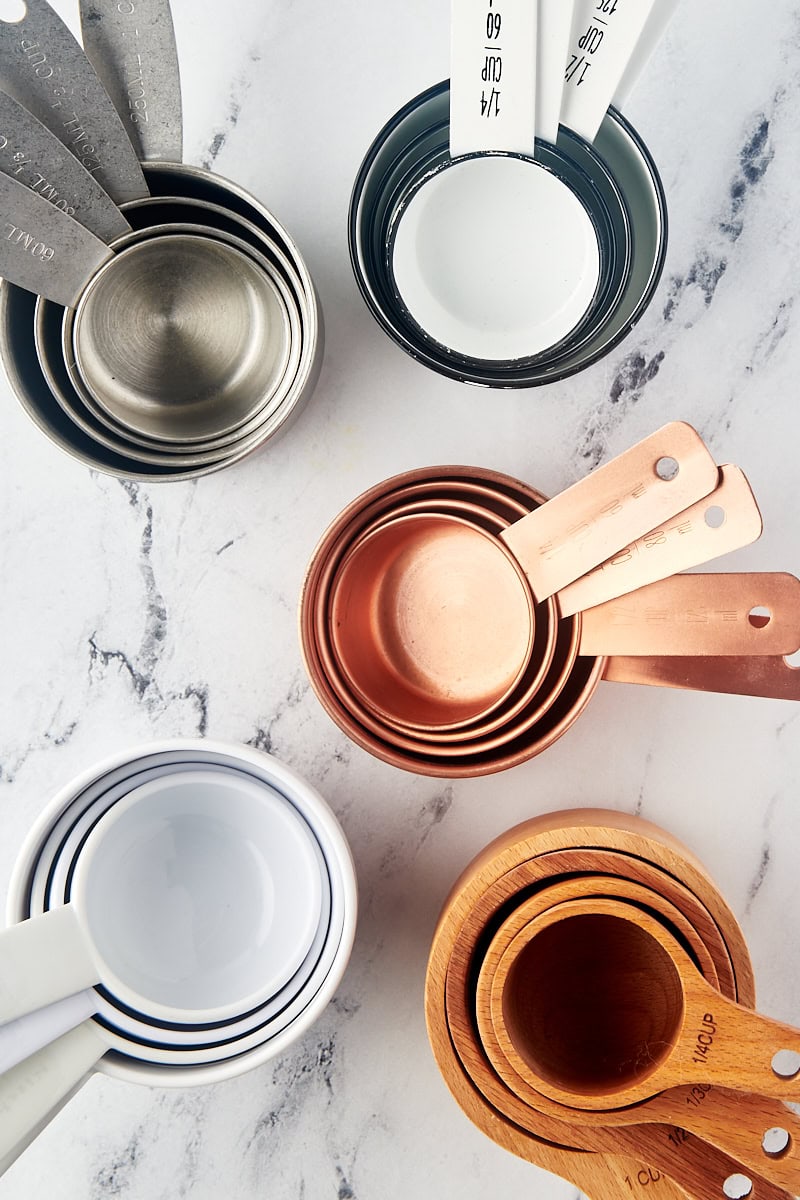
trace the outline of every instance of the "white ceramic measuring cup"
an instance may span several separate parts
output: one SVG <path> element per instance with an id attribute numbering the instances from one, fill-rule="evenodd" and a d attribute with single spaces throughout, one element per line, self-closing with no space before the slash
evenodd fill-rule
<path id="1" fill-rule="evenodd" d="M 16 859 L 9 886 L 7 920 L 14 925 L 35 914 L 31 906 L 31 882 L 54 827 L 66 819 L 68 829 L 90 799 L 153 768 L 194 764 L 231 770 L 279 792 L 308 822 L 323 854 L 330 879 L 331 905 L 329 928 L 319 959 L 304 987 L 265 1027 L 244 1032 L 236 1022 L 227 1028 L 237 1042 L 201 1053 L 184 1053 L 167 1063 L 141 1052 L 129 1041 L 120 1050 L 119 1039 L 95 1019 L 85 1022 L 79 1035 L 69 1039 L 66 1046 L 81 1046 L 79 1061 L 69 1060 L 76 1073 L 70 1077 L 59 1076 L 56 1063 L 65 1064 L 62 1042 L 52 1048 L 52 1059 L 45 1052 L 0 1078 L 0 1172 L 94 1070 L 121 1080 L 163 1087 L 186 1087 L 228 1079 L 280 1055 L 318 1019 L 341 981 L 352 949 L 357 917 L 357 889 L 352 855 L 340 825 L 324 798 L 306 781 L 274 757 L 249 746 L 199 739 L 175 739 L 123 750 L 88 769 L 60 789 L 32 827 Z M 34 1111 L 25 1107 L 35 1089 Z M 28 1098 L 22 1106 L 18 1103 L 20 1091 Z M 28 1126 L 26 1112 L 34 1121 Z"/>
<path id="2" fill-rule="evenodd" d="M 258 1032 L 262 1038 L 276 1034 L 296 1013 L 295 1001 L 306 992 L 307 985 L 324 958 L 325 946 L 338 938 L 341 921 L 338 911 L 339 897 L 334 903 L 332 872 L 316 836 L 310 831 L 322 883 L 321 911 L 317 930 L 306 958 L 287 984 L 258 1009 L 217 1025 L 161 1025 L 118 1005 L 113 998 L 92 989 L 87 992 L 88 1010 L 81 1009 L 73 997 L 14 1023 L 19 1027 L 25 1020 L 37 1019 L 38 1043 L 32 1036 L 29 1043 L 40 1048 L 85 1017 L 96 1014 L 110 1034 L 110 1046 L 126 1054 L 175 1065 L 178 1050 L 202 1051 L 208 1057 L 209 1047 L 218 1047 L 219 1058 L 242 1052 L 241 1038 Z M 76 815 L 72 806 L 55 822 L 39 853 L 30 887 L 30 917 L 69 902 L 73 866 L 91 829 L 113 805 L 146 779 L 186 770 L 196 770 L 203 764 L 191 762 L 153 766 L 106 789 L 89 787 L 83 794 L 84 810 Z M 18 1035 L 11 1036 L 10 1027 L 0 1027 L 0 1073 L 26 1056 L 18 1047 Z M 215 772 L 235 772 L 234 767 L 212 766 Z M 78 1020 L 67 1019 L 71 1000 Z M 192 1062 L 193 1058 L 181 1057 L 180 1062 Z M 44 1013 L 50 1011 L 50 1024 Z"/>
<path id="3" fill-rule="evenodd" d="M 295 973 L 311 946 L 320 916 L 320 874 L 311 841 L 295 810 L 276 794 L 247 779 L 206 770 L 154 780 L 135 789 L 97 821 L 76 862 L 69 904 L 0 934 L 3 979 L 0 985 L 0 1015 L 6 1021 L 99 982 L 127 1006 L 161 1021 L 219 1022 L 249 1011 L 278 991 Z"/>
<path id="4" fill-rule="evenodd" d="M 318 1018 L 331 999 L 345 970 L 355 935 L 357 899 L 353 861 L 342 830 L 324 799 L 304 780 L 278 760 L 251 747 L 194 739 L 178 739 L 135 748 L 115 755 L 94 766 L 60 790 L 32 828 L 17 859 L 10 884 L 7 915 L 10 922 L 24 921 L 28 911 L 27 891 L 38 855 L 53 825 L 104 779 L 117 783 L 151 767 L 195 761 L 212 766 L 225 766 L 277 790 L 302 811 L 317 836 L 330 871 L 333 902 L 330 933 L 321 959 L 306 987 L 291 1007 L 293 1016 L 283 1028 L 242 1039 L 235 1057 L 195 1059 L 195 1065 L 166 1066 L 161 1063 L 138 1060 L 112 1050 L 105 1030 L 90 1019 L 0 1077 L 0 1175 L 96 1070 L 126 1081 L 165 1087 L 187 1087 L 231 1078 L 280 1055 Z"/>

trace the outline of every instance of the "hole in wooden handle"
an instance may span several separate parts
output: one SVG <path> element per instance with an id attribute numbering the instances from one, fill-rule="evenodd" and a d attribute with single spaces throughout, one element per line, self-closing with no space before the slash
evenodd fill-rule
<path id="1" fill-rule="evenodd" d="M 800 1072 L 800 1054 L 794 1051 L 784 1049 L 777 1052 L 773 1057 L 771 1063 L 773 1072 L 780 1078 L 788 1080 L 794 1079 Z"/>

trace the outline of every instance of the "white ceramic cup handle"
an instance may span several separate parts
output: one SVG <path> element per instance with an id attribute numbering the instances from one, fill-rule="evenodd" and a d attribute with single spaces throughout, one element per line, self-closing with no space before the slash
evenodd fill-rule
<path id="1" fill-rule="evenodd" d="M 451 0 L 450 152 L 452 156 L 489 151 L 506 151 L 530 155 L 533 151 L 535 131 L 537 3 L 533 0 Z"/>
<path id="2" fill-rule="evenodd" d="M 4 1173 L 85 1082 L 106 1049 L 92 1022 L 86 1022 L 57 1040 L 0 1077 L 0 1176 Z"/>
<path id="3" fill-rule="evenodd" d="M 593 142 L 621 78 L 634 51 L 656 0 L 576 0 L 564 81 L 561 121 L 589 142 Z"/>
<path id="4" fill-rule="evenodd" d="M 97 1011 L 97 996 L 93 989 L 88 989 L 0 1026 L 0 1076 L 90 1017 Z"/>
<path id="5" fill-rule="evenodd" d="M 90 942 L 72 906 L 66 905 L 11 927 L 0 933 L 0 1025 L 88 988 L 99 981 Z"/>
<path id="6" fill-rule="evenodd" d="M 614 94 L 613 103 L 618 109 L 623 106 L 641 75 L 649 59 L 663 36 L 680 0 L 655 0 L 654 6 Z"/>

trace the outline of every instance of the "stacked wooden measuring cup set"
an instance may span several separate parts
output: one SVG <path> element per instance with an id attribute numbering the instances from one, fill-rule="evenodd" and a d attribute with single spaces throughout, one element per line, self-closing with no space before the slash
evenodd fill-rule
<path id="1" fill-rule="evenodd" d="M 301 644 L 311 683 L 327 712 L 354 741 L 383 760 L 418 773 L 447 777 L 483 775 L 516 765 L 548 747 L 578 719 L 601 678 L 798 699 L 800 674 L 784 660 L 800 646 L 800 581 L 786 573 L 693 573 L 687 569 L 754 541 L 761 533 L 762 521 L 747 479 L 735 465 L 718 466 L 694 429 L 674 421 L 548 501 L 526 484 L 489 470 L 446 466 L 412 471 L 379 484 L 347 506 L 323 535 L 307 571 L 300 611 Z"/>
<path id="2" fill-rule="evenodd" d="M 800 1193 L 800 1121 L 782 1101 L 800 1100 L 800 1031 L 754 1014 L 754 977 L 741 929 L 702 865 L 672 837 L 641 819 L 599 810 L 576 810 L 529 820 L 491 843 L 464 871 L 451 890 L 434 935 L 426 981 L 426 1015 L 433 1052 L 448 1087 L 468 1117 L 492 1139 L 515 1154 L 569 1180 L 593 1200 L 615 1200 L 630 1194 L 672 1200 L 776 1200 Z"/>

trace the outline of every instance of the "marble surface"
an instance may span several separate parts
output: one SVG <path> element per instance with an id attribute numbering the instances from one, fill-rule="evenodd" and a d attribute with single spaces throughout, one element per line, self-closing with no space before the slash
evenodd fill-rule
<path id="1" fill-rule="evenodd" d="M 438 461 L 483 464 L 521 476 L 552 494 L 672 417 L 693 421 L 718 458 L 744 467 L 763 511 L 765 530 L 759 543 L 724 560 L 725 568 L 800 570 L 797 491 L 800 232 L 797 179 L 800 144 L 800 6 L 792 0 L 726 6 L 684 3 L 626 110 L 658 162 L 668 196 L 671 230 L 666 269 L 653 305 L 632 335 L 612 355 L 571 381 L 526 393 L 500 394 L 467 388 L 423 370 L 387 340 L 364 307 L 351 275 L 344 232 L 349 191 L 361 157 L 378 128 L 407 98 L 448 74 L 447 5 L 265 0 L 173 0 L 185 97 L 186 160 L 216 169 L 254 191 L 292 231 L 317 281 L 327 321 L 327 353 L 318 389 L 300 420 L 280 442 L 227 471 L 193 483 L 152 486 L 119 482 L 81 467 L 50 444 L 30 423 L 3 381 L 0 479 L 3 561 L 0 711 L 0 883 L 4 887 L 26 830 L 58 786 L 106 753 L 160 737 L 206 735 L 265 747 L 307 776 L 335 807 L 353 847 L 361 890 L 360 922 L 352 961 L 333 1005 L 290 1054 L 234 1081 L 184 1093 L 150 1090 L 95 1076 L 0 1181 L 1 1199 L 217 1200 L 219 1196 L 356 1200 L 537 1195 L 548 1200 L 575 1195 L 573 1187 L 502 1151 L 470 1125 L 445 1090 L 427 1046 L 421 993 L 430 938 L 441 901 L 455 875 L 487 840 L 528 815 L 585 804 L 641 813 L 677 835 L 705 862 L 744 927 L 764 1012 L 800 1024 L 799 824 L 800 707 L 782 702 L 603 684 L 575 728 L 540 758 L 498 776 L 454 783 L 415 776 L 384 765 L 350 744 L 324 714 L 306 681 L 297 646 L 296 605 L 305 565 L 323 528 L 359 491 L 398 471 Z M 58 11 L 77 29 L 77 3 L 57 0 Z"/>

